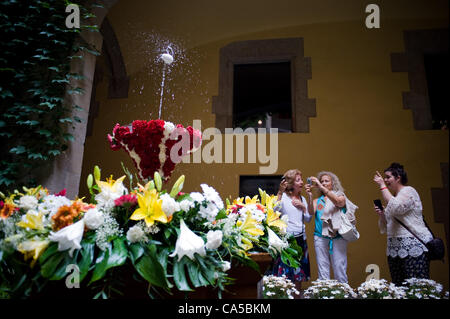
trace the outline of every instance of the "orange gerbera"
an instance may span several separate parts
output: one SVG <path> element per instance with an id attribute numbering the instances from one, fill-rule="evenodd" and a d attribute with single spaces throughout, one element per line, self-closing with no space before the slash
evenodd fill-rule
<path id="1" fill-rule="evenodd" d="M 1 205 L 0 203 L 1 210 L 0 208 L 0 217 L 3 219 L 5 219 L 11 216 L 17 209 L 15 205 L 13 204 L 7 203 L 3 203 L 3 201 Z"/>
<path id="2" fill-rule="evenodd" d="M 75 201 L 69 206 L 65 205 L 60 207 L 57 212 L 52 216 L 53 224 L 52 230 L 57 231 L 61 229 L 74 223 L 74 221 L 78 220 L 82 212 L 84 212 L 91 208 L 95 207 L 95 205 L 83 203 L 82 201 Z"/>

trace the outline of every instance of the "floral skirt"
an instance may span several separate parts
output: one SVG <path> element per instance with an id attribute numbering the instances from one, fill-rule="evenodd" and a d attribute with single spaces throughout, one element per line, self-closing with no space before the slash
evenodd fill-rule
<path id="1" fill-rule="evenodd" d="M 292 281 L 297 282 L 310 281 L 310 266 L 308 250 L 307 243 L 303 236 L 295 237 L 298 245 L 302 248 L 303 254 L 300 261 L 300 267 L 296 268 L 290 267 L 282 262 L 280 257 L 275 261 L 272 272 L 273 275 L 280 276 L 284 275 Z"/>
<path id="2" fill-rule="evenodd" d="M 404 258 L 388 256 L 388 264 L 391 276 L 392 282 L 396 285 L 401 285 L 405 279 L 414 278 L 421 278 L 430 279 L 429 271 L 430 263 L 426 253 L 424 253 L 417 257 L 408 256 Z"/>

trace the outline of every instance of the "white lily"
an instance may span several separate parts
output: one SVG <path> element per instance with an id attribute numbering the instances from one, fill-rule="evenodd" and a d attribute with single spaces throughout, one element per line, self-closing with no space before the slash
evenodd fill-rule
<path id="1" fill-rule="evenodd" d="M 70 249 L 69 254 L 72 258 L 73 251 L 76 249 L 80 249 L 81 247 L 80 243 L 83 236 L 85 224 L 84 219 L 83 219 L 71 225 L 65 227 L 55 233 L 52 232 L 49 237 L 50 241 L 58 242 L 58 250 L 62 251 Z"/>
<path id="2" fill-rule="evenodd" d="M 267 226 L 268 235 L 268 239 L 269 247 L 274 250 L 279 251 L 277 252 L 281 253 L 281 250 L 286 247 L 286 243 L 285 243 L 277 236 L 275 232 L 274 232 L 268 227 Z"/>
<path id="3" fill-rule="evenodd" d="M 175 251 L 169 256 L 171 257 L 178 256 L 178 262 L 183 256 L 187 256 L 194 261 L 194 254 L 197 253 L 202 256 L 206 256 L 205 245 L 204 240 L 193 232 L 186 226 L 185 222 L 181 218 L 180 225 L 180 233 L 175 246 Z"/>

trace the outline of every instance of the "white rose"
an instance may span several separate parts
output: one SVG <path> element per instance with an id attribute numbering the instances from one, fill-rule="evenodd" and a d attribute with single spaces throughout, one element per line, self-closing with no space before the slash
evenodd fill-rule
<path id="1" fill-rule="evenodd" d="M 181 209 L 182 210 L 186 212 L 190 210 L 194 205 L 194 203 L 186 199 L 182 200 L 179 204 Z"/>
<path id="2" fill-rule="evenodd" d="M 104 221 L 104 217 L 102 213 L 95 208 L 91 208 L 85 213 L 84 218 L 85 223 L 86 227 L 92 230 L 97 229 Z"/>
<path id="3" fill-rule="evenodd" d="M 205 245 L 203 239 L 190 230 L 186 225 L 182 218 L 180 224 L 180 233 L 175 246 L 175 251 L 169 256 L 171 257 L 178 256 L 178 261 L 180 261 L 183 256 L 187 256 L 194 261 L 194 254 L 197 253 L 202 256 L 206 256 Z"/>
<path id="4" fill-rule="evenodd" d="M 84 219 L 81 220 L 71 225 L 65 227 L 55 233 L 52 232 L 49 237 L 50 241 L 58 242 L 58 250 L 62 251 L 70 249 L 69 254 L 72 258 L 73 251 L 76 249 L 80 249 L 81 247 L 80 243 L 83 235 L 85 226 Z"/>
<path id="5" fill-rule="evenodd" d="M 180 204 L 173 199 L 169 194 L 164 194 L 160 196 L 160 199 L 162 199 L 162 204 L 161 209 L 163 210 L 167 217 L 169 217 L 175 212 L 179 211 L 180 209 Z"/>
<path id="6" fill-rule="evenodd" d="M 204 201 L 204 197 L 201 193 L 195 192 L 191 192 L 189 196 L 196 202 L 200 203 Z"/>
<path id="7" fill-rule="evenodd" d="M 222 241 L 223 234 L 222 231 L 218 230 L 214 231 L 210 230 L 207 234 L 207 239 L 206 248 L 209 249 L 216 249 L 221 245 Z"/>
<path id="8" fill-rule="evenodd" d="M 19 207 L 26 210 L 34 209 L 36 208 L 38 204 L 38 199 L 37 201 L 36 197 L 29 195 L 25 195 L 21 197 L 19 201 Z"/>
<path id="9" fill-rule="evenodd" d="M 211 203 L 208 203 L 207 207 L 205 207 L 201 206 L 199 211 L 198 213 L 201 217 L 206 219 L 210 222 L 212 222 L 216 219 L 215 218 L 219 211 L 215 204 Z"/>
<path id="10" fill-rule="evenodd" d="M 126 235 L 128 240 L 132 243 L 139 242 L 146 239 L 145 234 L 145 233 L 142 229 L 142 228 L 137 225 L 135 225 L 128 230 L 127 235 Z"/>
<path id="11" fill-rule="evenodd" d="M 227 261 L 224 261 L 222 264 L 222 270 L 225 272 L 229 270 L 230 268 L 231 270 L 231 263 Z"/>
<path id="12" fill-rule="evenodd" d="M 200 185 L 203 191 L 204 197 L 209 201 L 214 203 L 219 209 L 223 209 L 224 207 L 223 201 L 222 200 L 219 195 L 214 188 L 209 186 L 206 184 L 202 184 Z"/>

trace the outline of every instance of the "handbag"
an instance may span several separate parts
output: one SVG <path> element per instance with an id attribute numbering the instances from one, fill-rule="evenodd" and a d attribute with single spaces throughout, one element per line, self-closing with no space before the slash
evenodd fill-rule
<path id="1" fill-rule="evenodd" d="M 433 232 L 431 230 L 428 226 L 425 220 L 423 219 L 426 226 L 432 235 L 433 239 L 426 243 L 421 239 L 414 233 L 403 223 L 401 221 L 394 217 L 394 219 L 406 229 L 425 246 L 428 250 L 428 256 L 429 260 L 442 260 L 443 263 L 444 261 L 445 251 L 444 244 L 442 239 L 434 236 Z"/>
<path id="2" fill-rule="evenodd" d="M 348 219 L 345 214 L 340 214 L 342 219 L 341 222 L 338 232 L 343 238 L 349 242 L 355 241 L 359 239 L 360 235 L 356 228 Z"/>

